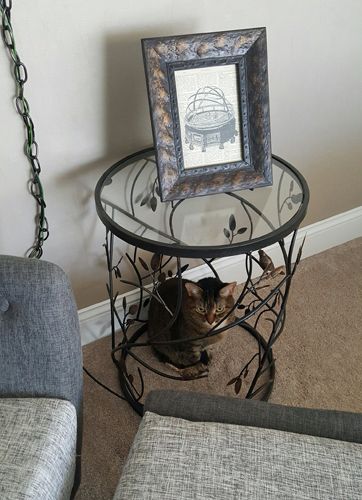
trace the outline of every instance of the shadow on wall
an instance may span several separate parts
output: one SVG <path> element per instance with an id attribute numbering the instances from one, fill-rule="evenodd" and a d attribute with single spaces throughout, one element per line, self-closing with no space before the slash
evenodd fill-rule
<path id="1" fill-rule="evenodd" d="M 143 61 L 141 39 L 154 36 L 188 33 L 194 31 L 189 22 L 187 26 L 156 26 L 141 30 L 109 34 L 104 38 L 104 72 L 98 77 L 103 79 L 103 96 L 104 110 L 101 131 L 104 147 L 102 156 L 61 175 L 57 179 L 58 187 L 71 193 L 75 204 L 72 220 L 74 224 L 78 242 L 77 254 L 68 267 L 67 271 L 70 277 L 79 308 L 107 299 L 105 283 L 106 272 L 105 257 L 103 246 L 105 231 L 96 214 L 94 199 L 94 190 L 97 182 L 102 173 L 120 158 L 148 146 L 153 142 L 149 114 L 147 90 Z M 123 243 L 122 250 L 128 249 Z M 130 272 L 125 268 L 125 276 Z M 119 291 L 124 292 L 128 288 L 123 288 Z"/>
<path id="2" fill-rule="evenodd" d="M 113 156 L 130 153 L 147 146 L 152 142 L 151 135 L 151 127 L 149 118 L 147 93 L 140 40 L 146 34 L 138 32 L 137 33 L 115 34 L 106 36 L 104 58 L 105 68 L 104 91 L 104 124 L 103 128 L 104 140 L 108 154 Z"/>
<path id="3" fill-rule="evenodd" d="M 104 89 L 105 97 L 105 117 L 104 130 L 108 153 L 116 155 L 122 152 L 130 153 L 148 146 L 152 141 L 151 125 L 149 111 L 146 79 L 144 70 L 141 40 L 143 38 L 192 33 L 194 23 L 188 21 L 187 25 L 167 26 L 155 26 L 131 32 L 111 34 L 105 38 L 105 85 Z"/>

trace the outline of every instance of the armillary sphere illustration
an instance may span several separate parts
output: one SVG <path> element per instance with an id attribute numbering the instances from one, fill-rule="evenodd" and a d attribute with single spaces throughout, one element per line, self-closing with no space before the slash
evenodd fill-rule
<path id="1" fill-rule="evenodd" d="M 215 86 L 206 86 L 199 89 L 189 99 L 185 115 L 185 141 L 189 146 L 190 151 L 194 149 L 195 145 L 201 147 L 202 152 L 205 152 L 208 146 L 217 144 L 221 150 L 226 142 L 234 143 L 237 135 L 235 116 L 232 104 L 226 99 L 222 90 Z"/>

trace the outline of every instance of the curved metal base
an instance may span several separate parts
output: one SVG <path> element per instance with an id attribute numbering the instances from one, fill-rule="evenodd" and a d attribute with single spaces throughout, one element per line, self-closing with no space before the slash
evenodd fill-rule
<path id="1" fill-rule="evenodd" d="M 120 359 L 116 359 L 115 355 L 112 352 L 112 358 L 118 369 L 121 389 L 124 396 L 135 411 L 141 416 L 144 414 L 144 406 L 134 394 L 130 386 L 129 377 L 127 371 L 126 362 L 128 354 L 127 348 L 121 349 L 121 350 Z M 273 388 L 275 375 L 275 365 L 272 348 L 268 348 L 267 343 L 263 337 L 252 327 L 249 324 L 245 323 L 239 326 L 247 331 L 261 346 L 264 352 L 267 353 L 266 358 L 268 361 L 269 379 L 261 391 L 254 391 L 261 395 L 260 400 L 267 401 L 269 398 Z M 147 332 L 147 324 L 144 324 L 131 336 L 128 342 L 132 343 L 137 341 L 143 334 Z M 252 382 L 252 387 L 254 387 L 259 378 L 257 372 Z M 245 399 L 251 399 L 253 397 L 251 389 L 250 389 Z M 125 344 L 125 340 L 123 340 L 120 345 L 121 346 Z M 177 379 L 186 383 L 188 380 Z"/>

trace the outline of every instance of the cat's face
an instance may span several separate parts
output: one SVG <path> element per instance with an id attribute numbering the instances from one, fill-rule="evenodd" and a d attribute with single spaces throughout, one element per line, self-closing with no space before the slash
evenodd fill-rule
<path id="1" fill-rule="evenodd" d="M 198 284 L 190 282 L 184 284 L 188 295 L 188 300 L 189 312 L 192 316 L 194 321 L 210 329 L 224 319 L 234 304 L 233 293 L 236 286 L 236 282 L 228 284 L 223 284 L 212 278 L 201 280 Z"/>

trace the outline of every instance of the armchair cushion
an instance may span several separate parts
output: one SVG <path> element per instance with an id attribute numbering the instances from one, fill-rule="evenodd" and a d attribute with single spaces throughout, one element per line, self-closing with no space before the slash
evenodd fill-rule
<path id="1" fill-rule="evenodd" d="M 70 402 L 56 399 L 36 398 L 0 398 L 0 498 L 4 500 L 30 499 L 55 500 L 69 499 L 74 480 L 77 432 L 77 418 L 75 408 Z"/>

